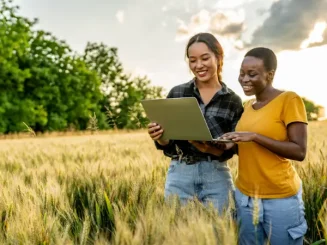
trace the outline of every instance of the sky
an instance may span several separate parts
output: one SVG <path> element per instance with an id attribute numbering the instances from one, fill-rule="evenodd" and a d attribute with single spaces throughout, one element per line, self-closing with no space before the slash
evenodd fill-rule
<path id="1" fill-rule="evenodd" d="M 263 46 L 270 48 L 277 54 L 278 66 L 274 81 L 274 86 L 280 89 L 293 91 L 327 108 L 327 96 L 325 86 L 327 79 L 326 73 L 327 39 L 327 0 L 92 0 L 14 0 L 15 4 L 20 6 L 20 14 L 27 17 L 40 19 L 37 28 L 49 31 L 57 37 L 67 42 L 73 50 L 79 53 L 83 52 L 87 42 L 102 42 L 112 47 L 118 47 L 118 55 L 126 72 L 135 75 L 145 75 L 151 80 L 153 85 L 163 86 L 167 93 L 173 86 L 190 81 L 192 75 L 185 59 L 185 47 L 188 40 L 191 36 L 199 32 L 211 32 L 217 37 L 225 52 L 223 75 L 223 81 L 243 99 L 247 99 L 242 90 L 237 80 L 242 59 L 246 51 L 254 47 Z"/>

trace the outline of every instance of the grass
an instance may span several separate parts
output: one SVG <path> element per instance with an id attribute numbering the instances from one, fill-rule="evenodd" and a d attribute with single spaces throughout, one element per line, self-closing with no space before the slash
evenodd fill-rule
<path id="1" fill-rule="evenodd" d="M 177 199 L 170 205 L 165 204 L 163 198 L 165 177 L 169 162 L 155 147 L 144 131 L 127 132 L 116 131 L 101 133 L 97 132 L 63 135 L 38 135 L 31 137 L 24 135 L 21 139 L 15 134 L 10 139 L 0 140 L 0 244 L 154 244 L 237 244 L 237 228 L 228 214 L 220 218 L 212 208 L 206 209 L 199 203 L 195 202 L 181 208 Z M 306 244 L 312 244 L 327 239 L 327 169 L 326 165 L 327 153 L 327 124 L 323 122 L 310 124 L 309 131 L 308 154 L 304 162 L 294 164 L 303 180 L 304 198 L 309 229 L 306 238 Z M 229 162 L 234 178 L 237 170 L 237 156 Z"/>

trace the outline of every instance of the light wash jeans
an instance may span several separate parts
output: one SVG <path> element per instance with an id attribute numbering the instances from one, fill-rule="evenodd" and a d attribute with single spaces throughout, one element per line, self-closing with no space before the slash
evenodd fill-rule
<path id="1" fill-rule="evenodd" d="M 229 203 L 229 192 L 232 192 L 230 197 L 234 197 L 234 187 L 229 167 L 228 167 L 226 162 L 219 162 L 218 160 L 206 161 L 202 161 L 195 164 L 189 165 L 182 161 L 172 160 L 168 170 L 165 188 L 165 197 L 166 201 L 171 195 L 177 195 L 182 205 L 186 204 L 187 202 L 196 198 L 207 207 L 211 202 L 220 214 L 226 206 L 227 207 Z"/>
<path id="2" fill-rule="evenodd" d="M 237 212 L 237 218 L 239 225 L 239 245 L 263 245 L 267 239 L 269 240 L 271 245 L 298 245 L 303 244 L 304 236 L 307 230 L 307 224 L 304 215 L 304 204 L 302 198 L 302 186 L 297 194 L 288 198 L 272 199 L 255 199 L 241 193 L 239 189 L 236 188 L 235 197 Z"/>

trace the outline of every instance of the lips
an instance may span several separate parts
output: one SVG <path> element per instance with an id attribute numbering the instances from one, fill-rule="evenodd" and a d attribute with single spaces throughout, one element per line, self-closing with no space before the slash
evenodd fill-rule
<path id="1" fill-rule="evenodd" d="M 207 75 L 207 70 L 203 70 L 205 71 L 197 71 L 197 73 L 199 77 L 203 77 Z"/>
<path id="2" fill-rule="evenodd" d="M 253 86 L 251 85 L 244 85 L 242 86 L 243 90 L 243 91 L 248 92 L 252 90 L 253 88 Z"/>

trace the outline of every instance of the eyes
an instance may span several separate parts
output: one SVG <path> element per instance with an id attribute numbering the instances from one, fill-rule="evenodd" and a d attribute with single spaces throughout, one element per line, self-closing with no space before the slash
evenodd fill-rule
<path id="1" fill-rule="evenodd" d="M 243 76 L 247 75 L 251 78 L 253 78 L 258 75 L 256 72 L 251 71 L 248 73 L 247 74 L 242 71 L 241 71 L 239 75 L 241 77 L 245 77 Z"/>
<path id="2" fill-rule="evenodd" d="M 208 61 L 210 58 L 210 56 L 206 56 L 199 59 L 203 61 Z M 190 58 L 189 61 L 190 63 L 194 63 L 198 60 L 194 58 Z"/>

